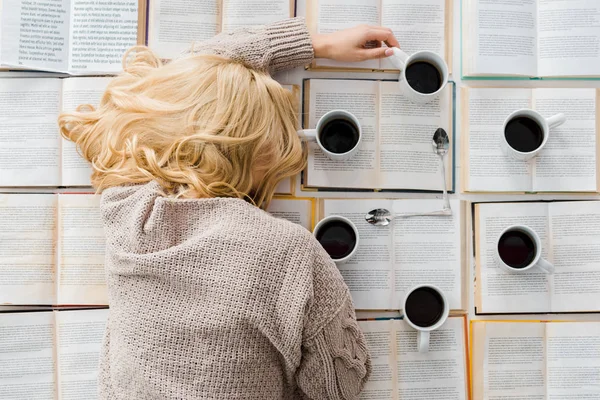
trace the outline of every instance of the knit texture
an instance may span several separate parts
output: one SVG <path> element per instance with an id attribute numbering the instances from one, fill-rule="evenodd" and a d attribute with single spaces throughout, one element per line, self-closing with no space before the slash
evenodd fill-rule
<path id="1" fill-rule="evenodd" d="M 240 199 L 176 199 L 164 197 L 158 183 L 108 189 L 102 194 L 101 208 L 107 240 L 106 266 L 110 313 L 101 359 L 99 382 L 101 399 L 325 399 L 356 399 L 370 373 L 370 360 L 363 335 L 357 325 L 351 297 L 336 266 L 310 232 L 290 222 L 278 219 Z"/>
<path id="2" fill-rule="evenodd" d="M 211 54 L 220 55 L 241 62 L 250 67 L 257 70 L 266 70 L 273 73 L 286 69 L 302 66 L 310 63 L 314 56 L 311 39 L 303 18 L 292 18 L 264 26 L 257 26 L 244 28 L 228 33 L 221 33 L 209 41 L 193 44 L 190 50 L 185 52 L 184 56 L 190 53 L 197 54 Z"/>

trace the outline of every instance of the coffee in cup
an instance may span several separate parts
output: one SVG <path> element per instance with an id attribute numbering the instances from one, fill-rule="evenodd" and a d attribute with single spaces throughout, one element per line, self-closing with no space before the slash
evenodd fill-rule
<path id="1" fill-rule="evenodd" d="M 446 298 L 442 291 L 437 287 L 433 285 L 420 285 L 410 289 L 407 293 L 403 303 L 403 316 L 405 321 L 412 327 L 418 331 L 417 342 L 418 351 L 423 353 L 428 352 L 429 346 L 430 332 L 442 326 L 447 319 L 449 314 L 449 306 Z"/>
<path id="2" fill-rule="evenodd" d="M 501 145 L 504 153 L 515 159 L 525 161 L 534 157 L 546 146 L 550 133 L 550 129 L 559 126 L 567 120 L 564 114 L 558 114 L 546 119 L 537 112 L 533 110 L 525 109 L 521 109 L 510 114 L 505 120 Z"/>
<path id="3" fill-rule="evenodd" d="M 350 158 L 358 151 L 362 138 L 362 129 L 357 117 L 348 111 L 340 110 L 332 110 L 323 115 L 319 120 L 315 129 L 307 129 L 298 131 L 299 135 L 309 141 L 316 142 L 319 147 L 327 157 L 333 160 L 340 161 L 346 160 Z"/>
<path id="4" fill-rule="evenodd" d="M 409 56 L 398 48 L 393 48 L 394 54 L 388 58 L 396 68 L 400 70 L 399 83 L 402 94 L 408 97 L 411 101 L 419 103 L 426 103 L 435 100 L 441 93 L 447 84 L 449 76 L 448 67 L 446 63 L 440 56 L 433 52 L 427 51 L 419 51 Z"/>
<path id="5" fill-rule="evenodd" d="M 315 237 L 334 261 L 337 263 L 343 263 L 350 259 L 357 251 L 359 240 L 359 235 L 356 227 L 353 222 L 346 218 L 341 216 L 329 216 L 320 221 L 315 227 L 314 232 Z"/>
<path id="6" fill-rule="evenodd" d="M 536 267 L 547 273 L 553 273 L 554 267 L 551 263 L 541 258 L 542 247 L 540 238 L 534 230 L 529 227 L 522 225 L 515 225 L 504 229 L 497 239 L 496 259 L 498 264 L 506 271 L 512 273 L 520 273 L 528 271 Z"/>
<path id="7" fill-rule="evenodd" d="M 359 141 L 359 129 L 351 120 L 343 118 L 336 119 L 332 119 L 325 124 L 319 133 L 319 138 L 321 143 L 326 150 L 332 153 L 339 154 L 343 154 L 349 152 L 356 146 Z"/>

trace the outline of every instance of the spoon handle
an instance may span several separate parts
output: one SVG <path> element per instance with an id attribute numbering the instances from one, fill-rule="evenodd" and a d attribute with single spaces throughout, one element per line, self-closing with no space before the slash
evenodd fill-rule
<path id="1" fill-rule="evenodd" d="M 441 168 L 443 180 L 443 210 L 450 210 L 449 198 L 448 197 L 446 181 L 446 175 L 445 168 L 444 155 L 439 155 L 440 160 L 441 164 Z"/>
<path id="2" fill-rule="evenodd" d="M 447 216 L 452 215 L 452 213 L 450 209 L 443 209 L 445 210 L 441 210 L 429 212 L 414 212 L 398 213 L 394 214 L 394 217 L 397 218 L 413 217 L 420 216 Z"/>

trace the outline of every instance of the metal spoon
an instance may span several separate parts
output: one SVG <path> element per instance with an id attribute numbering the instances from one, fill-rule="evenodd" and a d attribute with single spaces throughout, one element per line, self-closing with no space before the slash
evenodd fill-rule
<path id="1" fill-rule="evenodd" d="M 433 137 L 432 144 L 434 152 L 440 157 L 443 180 L 443 206 L 442 210 L 427 212 L 414 212 L 398 213 L 394 215 L 388 210 L 383 208 L 371 210 L 365 217 L 365 220 L 371 224 L 377 226 L 387 226 L 396 217 L 430 216 L 447 216 L 452 215 L 452 211 L 449 202 L 446 186 L 446 179 L 444 158 L 449 150 L 449 138 L 446 132 L 443 128 L 438 128 L 435 132 Z"/>
<path id="2" fill-rule="evenodd" d="M 393 218 L 393 217 L 389 210 L 381 208 L 372 210 L 368 213 L 367 213 L 365 217 L 366 221 L 373 225 L 378 226 L 385 226 L 389 225 Z"/>
<path id="3" fill-rule="evenodd" d="M 440 160 L 443 180 L 443 211 L 451 211 L 448 195 L 446 188 L 447 187 L 446 182 L 445 164 L 444 159 L 449 150 L 449 138 L 446 132 L 443 128 L 438 128 L 435 132 L 433 137 L 432 144 L 434 152 L 437 154 Z"/>

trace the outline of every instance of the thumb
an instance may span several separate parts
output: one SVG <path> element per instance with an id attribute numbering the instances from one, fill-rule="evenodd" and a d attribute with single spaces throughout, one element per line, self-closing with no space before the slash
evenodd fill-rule
<path id="1" fill-rule="evenodd" d="M 385 47 L 381 47 L 377 48 L 365 49 L 361 52 L 365 60 L 375 59 L 387 57 L 393 55 L 393 51 L 391 48 Z"/>

